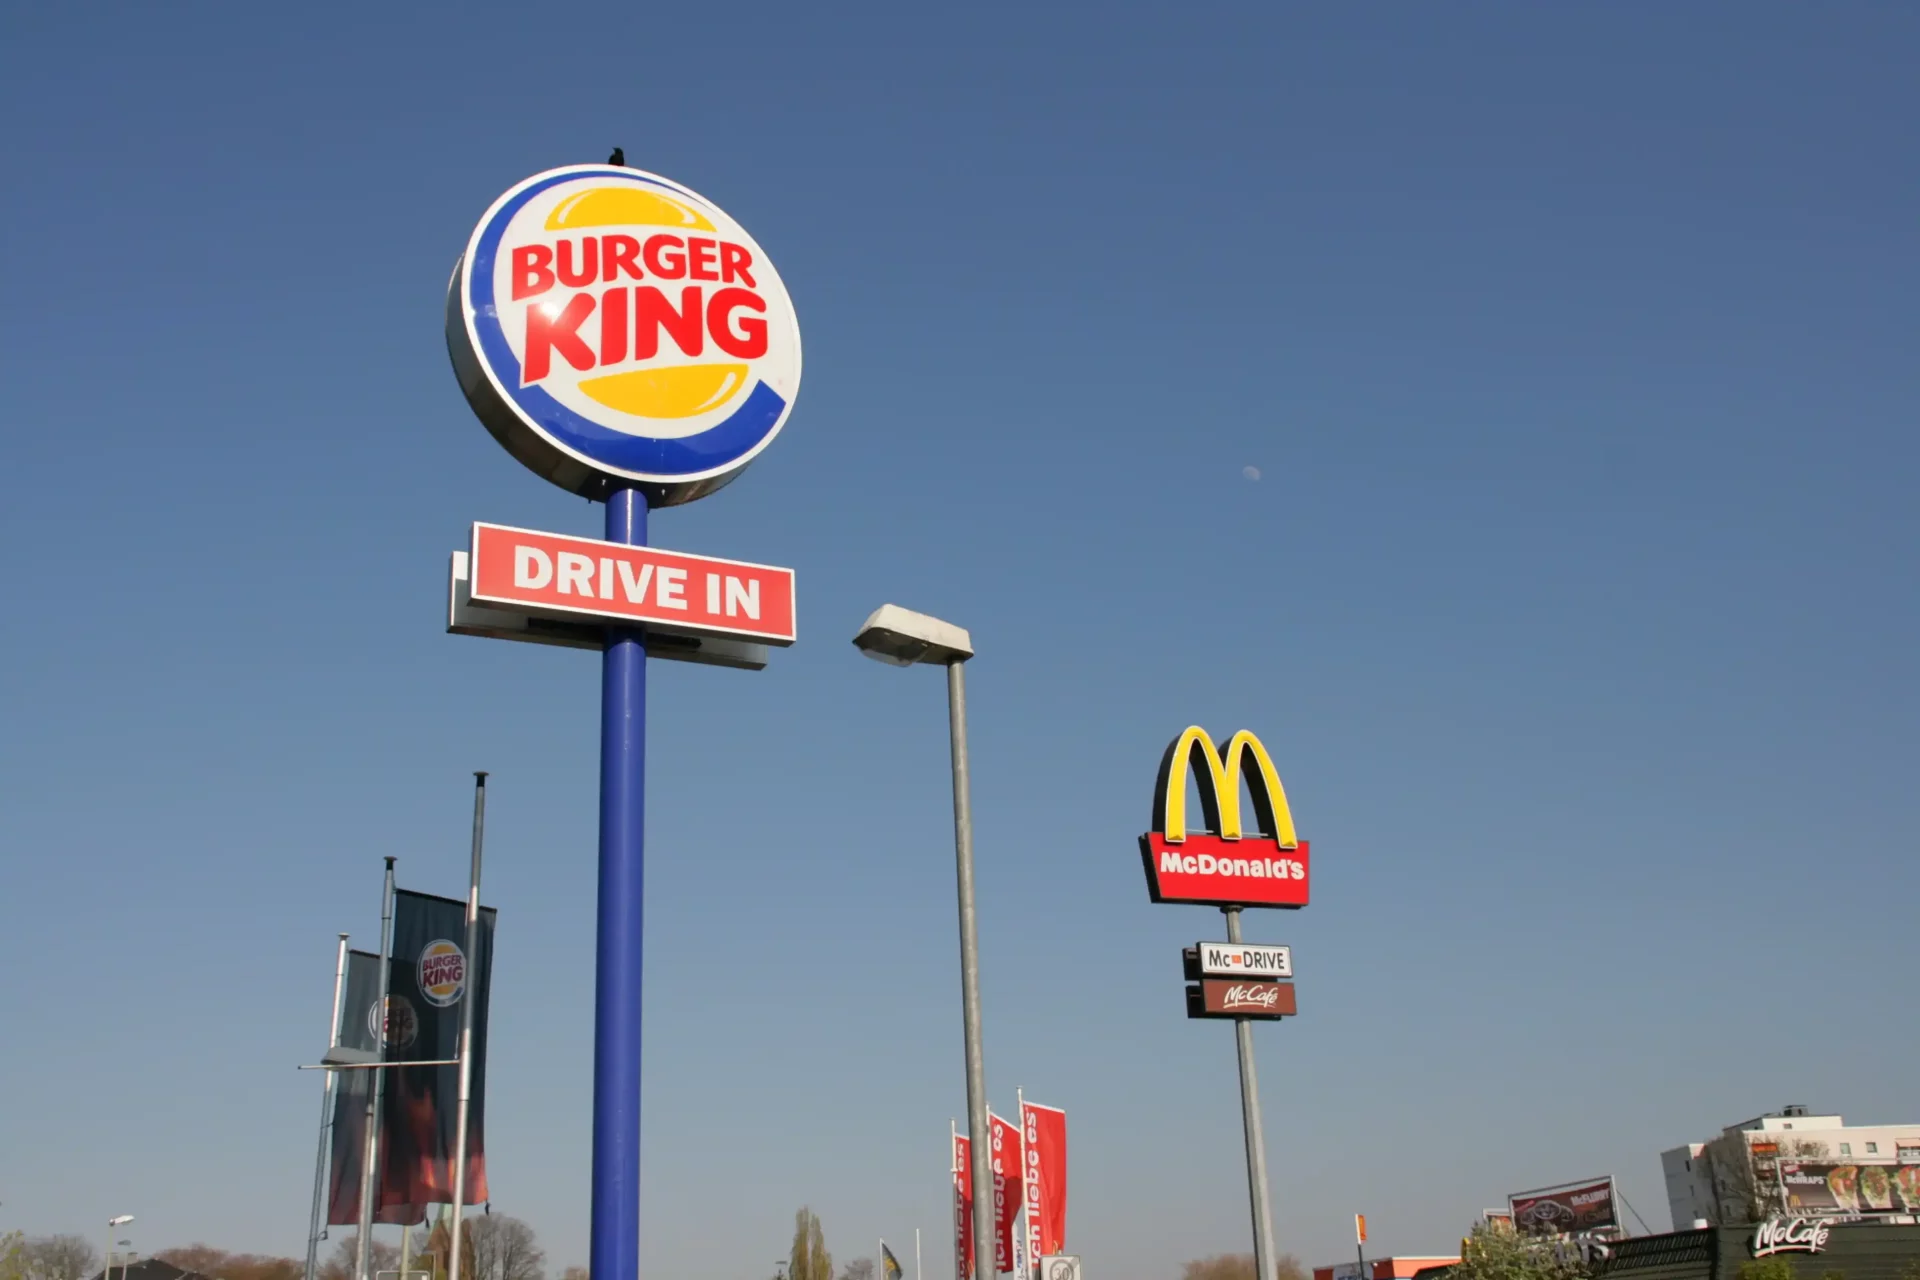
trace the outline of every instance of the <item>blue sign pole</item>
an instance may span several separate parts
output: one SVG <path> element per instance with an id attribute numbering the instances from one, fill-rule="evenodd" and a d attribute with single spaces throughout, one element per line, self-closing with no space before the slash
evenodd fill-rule
<path id="1" fill-rule="evenodd" d="M 608 629 L 603 657 L 599 871 L 598 889 L 590 1268 L 594 1280 L 637 1280 L 640 1181 L 646 651 L 641 631 L 616 626 Z M 626 487 L 609 494 L 606 515 L 606 540 L 637 547 L 647 544 L 648 502 L 642 491 Z"/>

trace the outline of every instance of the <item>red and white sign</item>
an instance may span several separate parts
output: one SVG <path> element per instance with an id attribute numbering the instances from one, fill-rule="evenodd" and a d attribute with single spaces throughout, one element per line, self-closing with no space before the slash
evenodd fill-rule
<path id="1" fill-rule="evenodd" d="M 1029 1258 L 1037 1259 L 1064 1252 L 1067 1199 L 1066 1117 L 1063 1110 L 1023 1102 L 1023 1154 L 1025 1166 L 1026 1216 Z"/>
<path id="2" fill-rule="evenodd" d="M 1309 901 L 1309 842 L 1301 840 L 1292 848 L 1268 838 L 1227 839 L 1214 835 L 1194 833 L 1177 842 L 1157 831 L 1142 837 L 1141 844 L 1153 901 L 1232 906 L 1304 907 Z"/>
<path id="3" fill-rule="evenodd" d="M 794 572 L 789 569 L 475 522 L 472 532 L 469 569 L 471 599 L 478 604 L 566 618 L 592 617 L 687 635 L 736 637 L 785 646 L 795 641 Z"/>
<path id="4" fill-rule="evenodd" d="M 956 1280 L 973 1276 L 975 1255 L 973 1221 L 972 1173 L 970 1138 L 956 1134 L 953 1138 L 952 1171 L 953 1178 Z"/>
<path id="5" fill-rule="evenodd" d="M 997 1273 L 1014 1272 L 1013 1220 L 1020 1211 L 1023 1169 L 1020 1129 L 989 1111 L 991 1143 L 992 1190 Z"/>

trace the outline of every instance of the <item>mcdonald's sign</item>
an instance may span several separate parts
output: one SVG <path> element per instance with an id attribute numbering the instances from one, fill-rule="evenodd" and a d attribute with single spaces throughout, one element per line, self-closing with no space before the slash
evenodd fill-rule
<path id="1" fill-rule="evenodd" d="M 1253 733 L 1243 730 L 1231 736 L 1223 754 L 1201 727 L 1190 726 L 1171 742 L 1160 765 L 1154 801 L 1153 829 L 1139 839 L 1152 901 L 1224 906 L 1304 907 L 1309 901 L 1309 844 L 1297 838 L 1285 792 L 1267 750 Z M 1206 830 L 1188 830 L 1186 777 L 1190 768 L 1196 782 Z M 1243 778 L 1253 806 L 1253 828 L 1248 830 L 1242 813 L 1241 786 Z"/>

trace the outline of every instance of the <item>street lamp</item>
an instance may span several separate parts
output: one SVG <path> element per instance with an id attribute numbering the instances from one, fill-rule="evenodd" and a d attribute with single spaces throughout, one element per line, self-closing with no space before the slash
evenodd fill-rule
<path id="1" fill-rule="evenodd" d="M 126 1280 L 129 1272 L 132 1254 L 130 1239 L 123 1239 L 117 1243 L 125 1250 L 122 1254 L 122 1280 Z"/>
<path id="2" fill-rule="evenodd" d="M 966 1087 L 970 1149 L 976 1280 L 996 1280 L 994 1215 L 990 1207 L 992 1181 L 991 1144 L 984 1079 L 979 990 L 979 974 L 963 664 L 975 653 L 965 628 L 888 603 L 872 613 L 853 640 L 862 654 L 891 665 L 910 666 L 919 663 L 946 666 L 949 699 L 961 959 Z"/>
<path id="3" fill-rule="evenodd" d="M 111 1264 L 112 1258 L 114 1229 L 118 1227 L 134 1221 L 134 1215 L 125 1214 L 111 1217 L 107 1222 L 108 1229 L 106 1254 L 103 1266 L 102 1280 L 111 1280 Z"/>

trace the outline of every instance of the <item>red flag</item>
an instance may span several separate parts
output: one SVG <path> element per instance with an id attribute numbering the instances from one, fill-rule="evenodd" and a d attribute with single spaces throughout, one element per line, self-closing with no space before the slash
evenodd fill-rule
<path id="1" fill-rule="evenodd" d="M 973 1230 L 970 1139 L 956 1133 L 953 1137 L 952 1170 L 954 1205 L 956 1280 L 966 1280 L 974 1274 L 974 1234 Z"/>
<path id="2" fill-rule="evenodd" d="M 1013 1222 L 1021 1207 L 1022 1167 L 1020 1130 L 989 1111 L 992 1165 L 996 1272 L 1007 1273 L 1014 1271 Z"/>
<path id="3" fill-rule="evenodd" d="M 1067 1156 L 1065 1111 L 1028 1103 L 1023 1104 L 1025 1169 L 1030 1248 L 1037 1266 L 1037 1257 L 1055 1255 L 1064 1251 L 1067 1201 Z"/>

